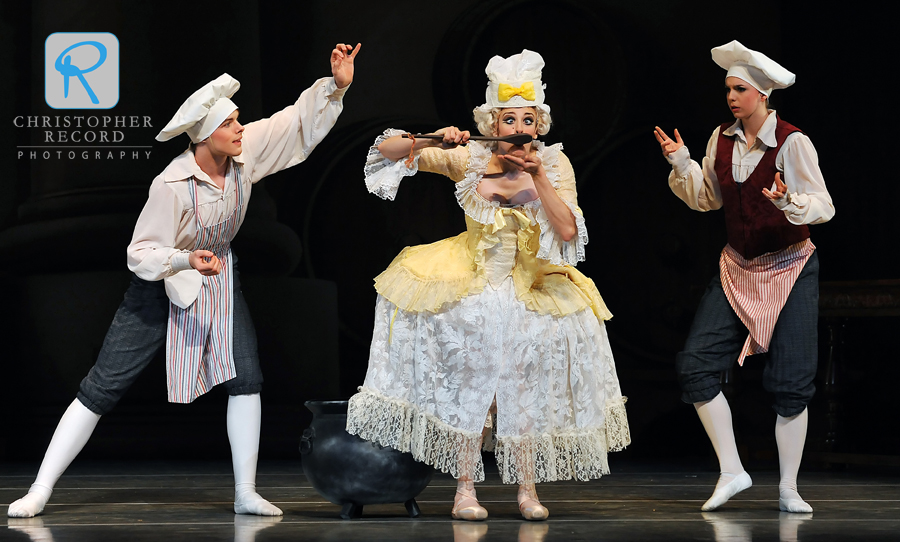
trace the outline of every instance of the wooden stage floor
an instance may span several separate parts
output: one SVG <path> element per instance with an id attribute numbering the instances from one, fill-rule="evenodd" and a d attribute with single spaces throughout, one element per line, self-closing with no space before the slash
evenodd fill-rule
<path id="1" fill-rule="evenodd" d="M 476 487 L 481 501 L 491 516 L 483 523 L 452 521 L 449 514 L 456 483 L 448 476 L 438 475 L 417 499 L 423 514 L 417 519 L 409 519 L 402 504 L 366 506 L 361 520 L 341 520 L 339 507 L 324 500 L 310 487 L 297 462 L 262 462 L 258 479 L 259 492 L 284 510 L 283 518 L 236 516 L 231 508 L 233 493 L 229 463 L 76 463 L 59 483 L 43 515 L 28 519 L 7 518 L 7 528 L 0 527 L 0 540 L 28 542 L 193 541 L 265 542 L 270 541 L 453 541 L 457 542 L 518 541 L 544 542 L 559 541 L 789 541 L 900 540 L 900 470 L 801 471 L 801 493 L 816 510 L 810 515 L 781 513 L 777 507 L 777 472 L 750 470 L 755 486 L 738 495 L 717 512 L 701 513 L 699 507 L 712 491 L 717 474 L 704 470 L 690 470 L 681 465 L 618 463 L 612 458 L 613 475 L 587 483 L 567 482 L 540 484 L 538 493 L 552 516 L 541 524 L 522 521 L 515 505 L 516 487 L 501 485 L 496 473 L 488 473 L 486 481 Z M 22 495 L 33 480 L 37 465 L 0 464 L 0 501 L 4 511 L 8 503 Z"/>

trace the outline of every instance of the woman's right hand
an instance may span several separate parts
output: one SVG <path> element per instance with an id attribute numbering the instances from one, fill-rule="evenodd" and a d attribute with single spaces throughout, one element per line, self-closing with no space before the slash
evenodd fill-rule
<path id="1" fill-rule="evenodd" d="M 436 131 L 435 134 L 444 136 L 440 143 L 441 147 L 445 149 L 449 149 L 457 147 L 458 145 L 467 143 L 470 136 L 470 131 L 460 131 L 456 126 L 449 126 Z M 432 140 L 436 142 L 438 140 Z"/>
<path id="2" fill-rule="evenodd" d="M 220 261 L 213 252 L 206 250 L 194 250 L 189 256 L 189 262 L 193 268 L 200 272 L 203 275 L 210 276 L 219 274 L 221 270 L 221 263 Z"/>
<path id="3" fill-rule="evenodd" d="M 668 156 L 683 147 L 684 143 L 676 127 L 674 131 L 676 139 L 675 141 L 668 137 L 662 129 L 657 126 L 654 131 L 654 134 L 661 147 L 664 156 Z"/>

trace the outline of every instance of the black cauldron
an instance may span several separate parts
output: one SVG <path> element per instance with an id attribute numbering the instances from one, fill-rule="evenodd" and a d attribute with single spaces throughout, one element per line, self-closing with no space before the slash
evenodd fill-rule
<path id="1" fill-rule="evenodd" d="M 361 518 L 363 506 L 367 504 L 396 503 L 403 502 L 411 518 L 417 517 L 420 512 L 414 498 L 430 483 L 434 470 L 431 466 L 415 461 L 410 454 L 364 440 L 346 432 L 348 401 L 308 401 L 304 404 L 314 415 L 311 425 L 303 432 L 300 445 L 303 471 L 316 491 L 332 503 L 342 505 L 341 517 L 345 519 Z"/>

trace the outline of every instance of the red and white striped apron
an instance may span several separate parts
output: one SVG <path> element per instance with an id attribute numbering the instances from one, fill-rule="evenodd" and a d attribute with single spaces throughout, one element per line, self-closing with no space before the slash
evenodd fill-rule
<path id="1" fill-rule="evenodd" d="M 738 358 L 738 362 L 741 366 L 746 356 L 767 351 L 779 315 L 799 275 L 815 248 L 809 238 L 775 252 L 766 253 L 751 260 L 746 259 L 729 245 L 724 248 L 721 254 L 719 263 L 721 280 L 724 292 L 730 304 L 749 331 L 748 336 Z"/>
<path id="2" fill-rule="evenodd" d="M 196 182 L 193 177 L 188 180 L 189 190 L 194 208 L 197 237 L 195 243 L 194 250 L 207 250 L 216 254 L 222 264 L 220 273 L 213 276 L 203 276 L 200 292 L 196 300 L 185 310 L 170 302 L 166 352 L 167 356 L 168 401 L 176 403 L 189 403 L 215 386 L 236 376 L 233 354 L 233 275 L 230 243 L 238 229 L 243 203 L 242 186 L 239 167 L 232 163 L 235 184 L 236 204 L 234 211 L 227 219 L 215 225 L 203 226 L 197 202 Z"/>

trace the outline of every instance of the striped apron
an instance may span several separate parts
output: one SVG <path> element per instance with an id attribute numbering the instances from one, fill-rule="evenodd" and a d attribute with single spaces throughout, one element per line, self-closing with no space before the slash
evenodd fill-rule
<path id="1" fill-rule="evenodd" d="M 190 193 L 195 215 L 196 239 L 194 250 L 207 250 L 213 252 L 221 262 L 221 272 L 213 276 L 203 276 L 201 290 L 193 304 L 183 309 L 170 302 L 166 351 L 167 369 L 168 401 L 176 403 L 188 403 L 207 392 L 214 386 L 234 378 L 236 373 L 233 355 L 233 274 L 230 244 L 238 229 L 243 205 L 243 192 L 239 168 L 232 163 L 235 184 L 236 204 L 234 211 L 227 219 L 215 225 L 203 226 L 197 202 L 196 182 L 193 177 L 188 180 Z"/>
<path id="2" fill-rule="evenodd" d="M 720 257 L 720 276 L 724 292 L 731 306 L 750 332 L 739 355 L 738 362 L 741 366 L 746 356 L 767 352 L 772 335 L 780 313 L 800 273 L 815 249 L 809 238 L 784 249 L 759 256 L 749 261 L 727 244 Z"/>

